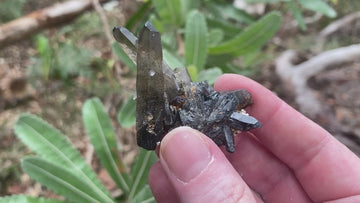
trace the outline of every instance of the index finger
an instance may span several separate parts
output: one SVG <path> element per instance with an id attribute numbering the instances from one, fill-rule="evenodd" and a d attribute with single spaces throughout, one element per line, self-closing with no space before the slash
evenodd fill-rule
<path id="1" fill-rule="evenodd" d="M 252 131 L 263 145 L 293 170 L 300 183 L 313 201 L 321 201 L 332 200 L 349 196 L 360 194 L 360 162 L 357 156 L 334 138 L 325 130 L 298 112 L 257 82 L 243 76 L 232 74 L 227 74 L 222 76 L 215 82 L 215 90 L 231 90 L 243 88 L 247 90 L 252 94 L 254 103 L 246 109 L 250 114 L 258 119 L 264 125 L 259 129 Z"/>

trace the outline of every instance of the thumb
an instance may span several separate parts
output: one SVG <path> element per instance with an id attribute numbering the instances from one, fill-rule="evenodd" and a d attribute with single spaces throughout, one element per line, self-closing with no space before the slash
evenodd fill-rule
<path id="1" fill-rule="evenodd" d="M 180 127 L 173 130 L 166 135 L 161 143 L 160 152 L 160 162 L 170 181 L 182 202 L 256 202 L 257 199 L 249 188 L 229 162 L 221 151 L 212 140 L 201 133 L 188 127 Z"/>

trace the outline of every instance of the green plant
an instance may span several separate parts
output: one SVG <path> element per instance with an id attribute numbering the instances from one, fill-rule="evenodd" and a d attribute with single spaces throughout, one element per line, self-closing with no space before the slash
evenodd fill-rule
<path id="1" fill-rule="evenodd" d="M 47 123 L 34 115 L 26 114 L 22 114 L 16 123 L 15 130 L 16 135 L 29 147 L 38 155 L 34 156 L 29 156 L 22 159 L 21 164 L 24 171 L 32 178 L 53 191 L 65 197 L 65 201 L 37 198 L 22 195 L 18 195 L 0 198 L 0 203 L 11 202 L 101 202 L 155 202 L 147 182 L 147 178 L 148 172 L 151 166 L 157 159 L 155 153 L 141 149 L 129 173 L 118 155 L 118 148 L 113 127 L 110 119 L 106 113 L 99 99 L 95 98 L 86 101 L 82 109 L 85 128 L 98 158 L 118 187 L 123 193 L 118 197 L 111 197 L 109 193 L 97 177 L 95 173 L 63 134 Z"/>
<path id="2" fill-rule="evenodd" d="M 33 59 L 35 65 L 28 67 L 27 73 L 31 77 L 37 77 L 39 76 L 46 80 L 50 78 L 58 78 L 64 80 L 68 80 L 71 76 L 80 75 L 88 77 L 92 76 L 91 75 L 90 64 L 92 60 L 92 51 L 85 48 L 77 47 L 74 43 L 70 41 L 64 42 L 57 42 L 56 39 L 49 39 L 43 35 L 40 34 L 35 37 L 36 48 L 38 53 L 38 57 Z"/>
<path id="3" fill-rule="evenodd" d="M 3 23 L 12 20 L 21 16 L 21 14 L 23 7 L 26 2 L 26 0 L 2 0 L 0 4 L 0 22 Z"/>
<path id="4" fill-rule="evenodd" d="M 286 6 L 293 15 L 297 22 L 299 27 L 303 30 L 306 30 L 306 24 L 305 24 L 302 12 L 303 9 L 308 10 L 315 12 L 320 13 L 328 17 L 332 18 L 336 17 L 337 13 L 336 12 L 333 8 L 328 5 L 326 0 L 245 0 L 246 2 L 251 3 L 260 3 L 277 4 L 282 3 L 282 2 L 286 4 Z"/>
<path id="5" fill-rule="evenodd" d="M 137 11 L 127 24 L 127 27 L 134 30 L 134 25 L 136 21 L 143 22 L 147 17 L 152 23 L 162 34 L 163 53 L 164 59 L 172 68 L 181 67 L 187 68 L 193 80 L 206 79 L 212 84 L 218 76 L 225 72 L 233 72 L 245 74 L 249 72 L 250 68 L 246 72 L 234 65 L 234 58 L 243 57 L 254 56 L 265 43 L 276 33 L 280 26 L 281 18 L 278 12 L 272 12 L 258 20 L 243 11 L 236 8 L 229 3 L 222 1 L 190 0 L 175 0 L 171 1 L 165 0 L 152 0 L 154 11 L 150 11 L 148 16 L 140 15 Z M 129 65 L 129 59 L 125 57 L 123 52 L 115 51 L 122 61 L 132 69 L 134 69 L 134 65 Z M 142 14 L 149 7 L 148 2 L 141 7 Z M 247 67 L 251 67 L 255 64 L 254 60 L 247 60 Z"/>

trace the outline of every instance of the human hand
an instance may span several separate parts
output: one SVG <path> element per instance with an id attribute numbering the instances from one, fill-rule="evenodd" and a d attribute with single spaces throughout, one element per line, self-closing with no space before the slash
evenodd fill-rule
<path id="1" fill-rule="evenodd" d="M 263 124 L 261 128 L 240 134 L 235 137 L 236 149 L 235 153 L 231 154 L 220 148 L 209 138 L 197 131 L 187 127 L 181 127 L 173 130 L 166 135 L 162 141 L 159 154 L 159 162 L 155 163 L 149 173 L 149 183 L 156 200 L 160 202 L 272 202 L 280 203 L 297 202 L 360 202 L 360 159 L 346 147 L 335 139 L 325 130 L 295 110 L 258 83 L 240 75 L 227 74 L 220 77 L 215 84 L 215 90 L 231 90 L 243 88 L 249 91 L 253 95 L 254 104 L 246 108 L 249 114 L 257 118 Z"/>

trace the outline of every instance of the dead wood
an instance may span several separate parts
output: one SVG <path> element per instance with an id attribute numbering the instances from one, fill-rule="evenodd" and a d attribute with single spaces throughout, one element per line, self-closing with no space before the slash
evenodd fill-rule
<path id="1" fill-rule="evenodd" d="M 84 12 L 92 8 L 92 0 L 72 0 L 46 8 L 31 13 L 23 17 L 14 20 L 0 26 L 0 48 L 2 48 L 13 43 L 26 38 L 33 34 L 38 32 L 43 29 L 56 26 L 63 23 L 71 21 Z M 101 0 L 101 4 L 106 2 L 109 0 Z"/>
<path id="2" fill-rule="evenodd" d="M 315 115 L 321 111 L 322 104 L 318 101 L 307 84 L 308 79 L 318 73 L 322 71 L 328 67 L 333 64 L 338 64 L 358 59 L 360 56 L 360 44 L 352 45 L 331 50 L 324 52 L 298 65 L 294 65 L 291 61 L 293 60 L 296 55 L 296 52 L 292 50 L 288 50 L 284 52 L 281 56 L 276 59 L 276 70 L 277 74 L 281 77 L 283 81 L 290 82 L 294 88 L 296 95 L 296 101 L 299 105 L 302 112 L 311 114 Z"/>
<path id="3" fill-rule="evenodd" d="M 360 11 L 359 11 L 347 15 L 333 22 L 327 26 L 320 32 L 319 37 L 325 38 L 326 37 L 334 33 L 344 27 L 351 25 L 355 20 L 360 19 Z"/>

